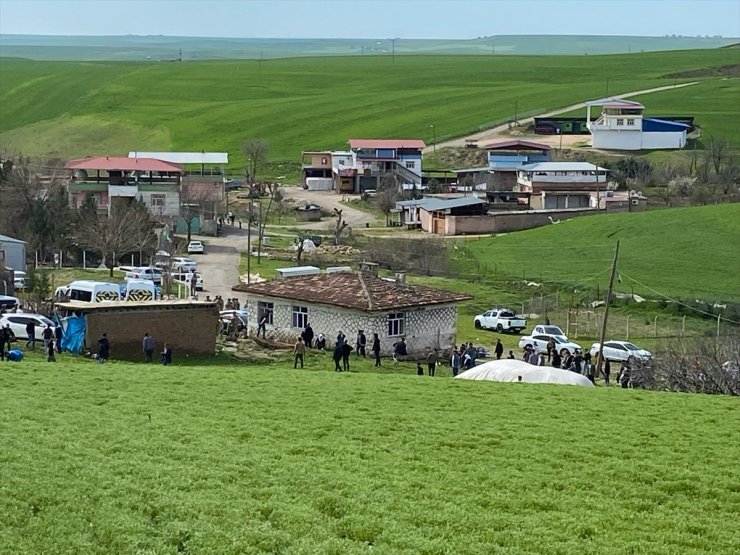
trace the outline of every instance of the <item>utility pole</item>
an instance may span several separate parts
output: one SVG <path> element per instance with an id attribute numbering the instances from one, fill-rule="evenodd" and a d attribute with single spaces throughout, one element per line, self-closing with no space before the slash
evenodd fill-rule
<path id="1" fill-rule="evenodd" d="M 610 278 L 606 296 L 605 309 L 600 335 L 599 350 L 597 356 L 597 367 L 594 378 L 599 375 L 602 369 L 603 359 L 603 347 L 605 340 L 609 310 L 610 302 L 613 290 L 613 285 L 616 272 L 617 263 L 619 248 L 619 240 L 617 240 L 611 270 Z"/>
<path id="2" fill-rule="evenodd" d="M 252 194 L 250 194 L 249 206 L 248 221 L 248 236 L 247 241 L 248 245 L 247 270 L 247 284 L 249 285 L 251 281 L 251 229 L 252 213 L 253 201 Z M 251 185 L 250 190 L 251 192 L 253 188 Z"/>
<path id="3" fill-rule="evenodd" d="M 431 129 L 432 127 L 433 135 L 433 152 L 437 153 L 436 152 L 436 128 L 434 124 L 430 125 Z"/>

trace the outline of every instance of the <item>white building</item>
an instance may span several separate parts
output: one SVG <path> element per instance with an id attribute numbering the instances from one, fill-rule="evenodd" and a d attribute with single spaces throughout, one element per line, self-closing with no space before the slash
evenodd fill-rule
<path id="1" fill-rule="evenodd" d="M 601 149 L 620 150 L 680 149 L 686 145 L 686 138 L 690 125 L 672 121 L 644 117 L 643 112 L 645 107 L 638 102 L 613 97 L 604 99 L 590 101 L 586 102 L 587 110 L 587 126 L 592 136 L 592 147 Z M 598 106 L 602 108 L 602 113 L 598 119 L 591 121 L 591 106 Z"/>
<path id="2" fill-rule="evenodd" d="M 596 207 L 598 192 L 607 190 L 608 169 L 585 162 L 543 162 L 523 166 L 517 173 L 517 183 L 514 191 L 528 197 L 530 208 L 535 210 L 550 209 L 581 208 Z"/>

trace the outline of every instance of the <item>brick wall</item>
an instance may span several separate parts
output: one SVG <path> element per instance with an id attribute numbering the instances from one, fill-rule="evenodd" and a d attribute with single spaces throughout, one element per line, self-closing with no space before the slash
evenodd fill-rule
<path id="1" fill-rule="evenodd" d="M 107 333 L 111 346 L 111 358 L 125 360 L 143 360 L 142 342 L 144 333 L 148 333 L 155 338 L 155 354 L 160 353 L 166 341 L 172 348 L 174 359 L 186 355 L 210 356 L 214 354 L 219 317 L 217 306 L 184 306 L 186 307 L 119 308 L 89 312 L 86 316 L 87 324 L 86 344 L 93 352 L 97 352 L 97 342 L 103 333 Z"/>

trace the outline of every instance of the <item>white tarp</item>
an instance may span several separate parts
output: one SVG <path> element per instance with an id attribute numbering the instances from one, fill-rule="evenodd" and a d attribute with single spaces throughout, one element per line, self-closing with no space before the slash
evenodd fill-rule
<path id="1" fill-rule="evenodd" d="M 306 179 L 306 186 L 309 191 L 332 191 L 334 184 L 332 178 L 322 178 L 310 177 Z"/>
<path id="2" fill-rule="evenodd" d="M 570 371 L 544 366 L 534 366 L 519 360 L 506 359 L 487 362 L 457 375 L 457 379 L 482 380 L 504 382 L 518 382 L 521 375 L 521 382 L 528 383 L 546 383 L 568 385 L 577 385 L 587 387 L 593 387 L 593 383 L 585 376 Z"/>

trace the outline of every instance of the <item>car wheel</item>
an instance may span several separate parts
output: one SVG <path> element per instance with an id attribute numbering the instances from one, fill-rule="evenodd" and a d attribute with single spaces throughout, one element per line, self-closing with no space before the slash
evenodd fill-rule
<path id="1" fill-rule="evenodd" d="M 474 324 L 476 330 L 477 329 L 481 329 L 481 322 L 476 320 Z"/>
<path id="2" fill-rule="evenodd" d="M 497 328 L 498 333 L 503 333 L 503 327 L 500 323 L 499 325 L 498 323 Z"/>

